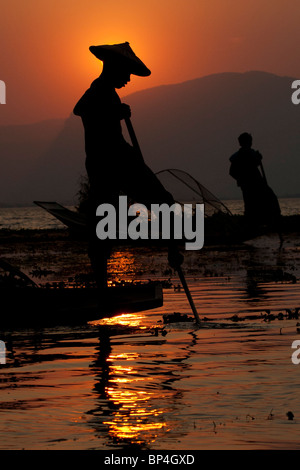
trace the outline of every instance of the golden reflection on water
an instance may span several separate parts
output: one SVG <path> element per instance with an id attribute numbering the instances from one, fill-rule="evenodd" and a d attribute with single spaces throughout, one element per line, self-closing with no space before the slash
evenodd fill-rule
<path id="1" fill-rule="evenodd" d="M 157 435 L 156 431 L 162 429 L 167 424 L 156 419 L 162 414 L 162 411 L 152 408 L 150 404 L 147 406 L 148 402 L 150 402 L 154 394 L 147 391 L 125 390 L 108 387 L 106 391 L 109 398 L 118 409 L 114 414 L 112 420 L 104 422 L 109 428 L 109 433 L 112 438 L 116 440 L 129 440 L 133 443 L 152 442 L 156 439 Z M 119 384 L 133 382 L 135 379 L 130 380 L 120 378 L 114 381 Z M 147 431 L 147 435 L 143 434 Z M 142 381 L 144 379 L 138 379 Z"/>
<path id="2" fill-rule="evenodd" d="M 123 352 L 118 354 L 110 353 L 106 360 L 109 367 L 109 378 L 105 390 L 107 399 L 113 404 L 113 412 L 108 420 L 102 423 L 109 427 L 108 434 L 116 442 L 125 441 L 136 444 L 143 444 L 153 442 L 156 440 L 159 430 L 166 427 L 166 423 L 161 418 L 163 411 L 156 408 L 154 404 L 157 393 L 147 390 L 148 383 L 154 380 L 150 377 L 142 377 L 138 372 L 134 365 L 139 358 L 139 354 L 135 352 Z"/>
<path id="3" fill-rule="evenodd" d="M 142 329 L 146 329 L 146 327 L 142 325 L 145 316 L 141 314 L 137 314 L 135 313 L 133 314 L 123 314 L 109 318 L 103 318 L 103 319 L 91 322 L 93 325 L 100 326 L 115 326 L 119 325 L 124 326 L 137 328 Z"/>
<path id="4" fill-rule="evenodd" d="M 134 274 L 137 268 L 136 266 L 137 258 L 136 253 L 126 250 L 125 255 L 123 250 L 117 250 L 113 252 L 113 257 L 109 260 L 108 269 L 108 273 L 113 274 L 114 280 L 118 276 L 123 276 L 127 274 Z"/>

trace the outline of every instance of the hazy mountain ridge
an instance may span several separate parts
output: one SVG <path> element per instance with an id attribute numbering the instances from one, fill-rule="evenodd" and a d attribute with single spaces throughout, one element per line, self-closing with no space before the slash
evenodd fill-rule
<path id="1" fill-rule="evenodd" d="M 17 202 L 22 203 L 23 199 L 16 199 L 16 195 L 33 172 L 37 162 L 46 151 L 56 137 L 63 128 L 65 120 L 61 119 L 55 120 L 48 120 L 32 124 L 11 126 L 0 126 L 0 203 L 13 203 Z"/>
<path id="2" fill-rule="evenodd" d="M 250 131 L 254 139 L 254 148 L 258 148 L 264 156 L 264 164 L 269 183 L 279 196 L 291 196 L 300 193 L 299 185 L 300 161 L 298 154 L 300 147 L 300 136 L 299 127 L 300 109 L 291 102 L 291 85 L 294 78 L 280 77 L 266 72 L 249 72 L 245 73 L 224 73 L 212 75 L 177 84 L 159 86 L 128 95 L 122 100 L 131 106 L 133 123 L 145 160 L 154 171 L 172 167 L 188 171 L 209 189 L 221 198 L 242 197 L 229 173 L 229 156 L 238 149 L 237 137 L 241 132 Z M 35 199 L 70 201 L 74 198 L 78 189 L 80 175 L 84 173 L 84 139 L 81 119 L 72 115 L 63 123 L 58 121 L 56 129 L 44 135 L 33 126 L 24 126 L 22 139 L 15 134 L 13 127 L 0 127 L 0 144 L 1 148 L 0 163 L 0 202 L 30 202 Z M 22 163 L 29 171 L 19 171 L 17 179 L 14 167 L 21 157 L 17 153 L 21 140 L 24 148 Z M 27 131 L 31 135 L 37 134 L 37 140 L 27 139 Z"/>
<path id="3" fill-rule="evenodd" d="M 291 103 L 291 85 L 293 78 L 281 77 L 262 72 L 249 72 L 244 74 L 227 73 L 208 76 L 164 89 L 164 97 L 160 100 L 155 100 L 158 94 L 156 90 L 146 90 L 143 101 L 140 94 L 131 95 L 127 100 L 134 110 L 133 120 L 138 134 L 144 139 L 141 143 L 146 158 L 156 170 L 172 165 L 189 171 L 211 190 L 221 197 L 240 197 L 240 192 L 228 174 L 230 155 L 238 149 L 237 137 L 241 132 L 248 131 L 254 135 L 254 148 L 259 148 L 264 157 L 264 163 L 269 182 L 281 196 L 299 193 L 298 175 L 300 168 L 298 156 L 300 145 L 300 134 L 298 128 L 300 109 Z M 156 153 L 152 144 L 157 135 L 160 140 L 160 145 Z M 149 112 L 146 118 L 141 107 L 148 105 Z M 135 114 L 139 114 L 141 119 L 135 119 Z M 152 123 L 151 131 L 145 129 Z M 164 107 L 164 100 L 169 105 Z"/>

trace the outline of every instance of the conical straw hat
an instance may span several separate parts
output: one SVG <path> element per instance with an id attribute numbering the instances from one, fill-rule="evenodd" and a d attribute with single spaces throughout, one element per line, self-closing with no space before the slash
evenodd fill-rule
<path id="1" fill-rule="evenodd" d="M 131 48 L 128 41 L 120 44 L 108 45 L 90 46 L 89 50 L 100 60 L 104 62 L 106 60 L 120 60 L 125 62 L 129 69 L 130 73 L 139 76 L 148 76 L 152 73 L 139 58 L 135 54 Z"/>

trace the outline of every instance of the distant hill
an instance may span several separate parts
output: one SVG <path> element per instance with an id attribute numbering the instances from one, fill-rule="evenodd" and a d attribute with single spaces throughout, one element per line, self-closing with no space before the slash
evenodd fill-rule
<path id="1" fill-rule="evenodd" d="M 21 203 L 29 201 L 27 193 L 23 193 L 24 186 L 28 178 L 31 177 L 41 157 L 45 153 L 64 126 L 64 119 L 58 119 L 56 120 L 48 120 L 41 122 L 28 125 L 4 126 L 0 126 L 0 204 L 15 203 Z"/>
<path id="2" fill-rule="evenodd" d="M 299 185 L 300 161 L 298 154 L 300 147 L 300 108 L 291 103 L 291 84 L 294 79 L 289 77 L 280 77 L 266 72 L 248 72 L 244 73 L 225 73 L 212 75 L 178 84 L 156 87 L 132 94 L 123 99 L 132 108 L 132 121 L 146 161 L 154 171 L 171 167 L 186 170 L 220 198 L 241 198 L 241 193 L 228 173 L 230 155 L 238 149 L 237 137 L 242 131 L 252 132 L 255 147 L 264 155 L 264 164 L 269 183 L 279 196 L 292 196 L 300 193 Z M 29 126 L 9 127 L 0 127 L 0 203 L 30 202 L 35 199 L 57 200 L 62 202 L 74 200 L 79 184 L 79 176 L 84 173 L 84 146 L 82 125 L 80 119 L 72 115 L 64 122 L 52 121 Z"/>
<path id="3" fill-rule="evenodd" d="M 23 183 L 15 194 L 16 201 L 27 201 L 30 203 L 34 200 L 44 200 L 59 201 L 70 204 L 75 202 L 81 176 L 85 174 L 84 161 L 85 163 L 84 135 L 82 127 L 81 120 L 73 116 L 63 122 L 59 131 L 43 153 L 33 164 L 30 170 L 25 176 Z"/>
<path id="4" fill-rule="evenodd" d="M 263 155 L 265 170 L 269 183 L 279 196 L 300 194 L 299 176 L 300 172 L 300 108 L 291 103 L 291 84 L 294 79 L 261 72 L 249 72 L 247 73 L 227 73 L 212 75 L 180 84 L 155 88 L 131 95 L 125 100 L 131 105 L 133 113 L 132 120 L 146 159 L 155 170 L 172 166 L 184 169 L 200 180 L 209 189 L 221 198 L 241 197 L 241 193 L 228 173 L 229 167 L 229 158 L 238 148 L 237 136 L 244 131 L 252 133 L 254 141 L 253 147 L 258 148 Z"/>

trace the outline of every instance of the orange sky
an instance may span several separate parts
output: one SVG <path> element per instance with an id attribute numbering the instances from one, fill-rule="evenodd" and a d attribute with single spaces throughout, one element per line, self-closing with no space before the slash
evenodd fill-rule
<path id="1" fill-rule="evenodd" d="M 0 105 L 0 124 L 35 122 L 44 119 L 69 116 L 77 100 L 101 70 L 101 63 L 88 51 L 89 45 L 115 43 L 129 41 L 134 50 L 152 71 L 151 78 L 133 77 L 131 83 L 119 94 L 123 96 L 138 90 L 164 84 L 176 83 L 213 73 L 232 71 L 262 70 L 300 79 L 300 66 L 297 49 L 300 39 L 300 0 L 126 0 L 103 1 L 97 0 L 11 0 L 0 4 L 0 79 L 5 81 L 7 89 L 7 105 Z"/>

